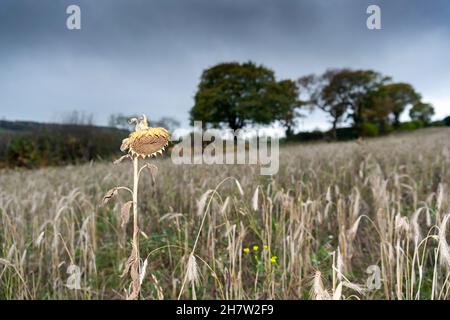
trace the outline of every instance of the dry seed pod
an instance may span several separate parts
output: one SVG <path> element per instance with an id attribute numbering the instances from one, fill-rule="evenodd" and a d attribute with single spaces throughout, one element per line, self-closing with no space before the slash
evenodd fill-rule
<path id="1" fill-rule="evenodd" d="M 170 137 L 168 131 L 164 128 L 154 128 L 148 127 L 148 123 L 145 114 L 142 119 L 138 123 L 134 132 L 131 133 L 128 138 L 124 139 L 121 146 L 120 150 L 124 152 L 127 150 L 134 157 L 141 157 L 143 158 L 156 156 L 158 154 L 162 154 L 165 148 L 168 144 Z"/>

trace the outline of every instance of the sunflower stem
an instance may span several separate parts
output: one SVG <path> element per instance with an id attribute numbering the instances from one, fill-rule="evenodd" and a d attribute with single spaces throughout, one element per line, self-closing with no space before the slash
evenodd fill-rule
<path id="1" fill-rule="evenodd" d="M 133 162 L 134 171 L 133 182 L 133 243 L 137 250 L 139 245 L 138 240 L 138 187 L 138 183 L 139 179 L 138 172 L 138 157 L 134 157 Z"/>
<path id="2" fill-rule="evenodd" d="M 138 266 L 140 262 L 139 249 L 139 238 L 138 215 L 138 184 L 139 180 L 138 171 L 139 160 L 138 157 L 134 157 L 133 160 L 133 216 L 133 249 L 135 252 L 135 260 Z"/>

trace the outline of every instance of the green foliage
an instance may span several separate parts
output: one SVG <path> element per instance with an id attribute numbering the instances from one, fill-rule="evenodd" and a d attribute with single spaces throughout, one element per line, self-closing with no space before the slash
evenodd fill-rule
<path id="1" fill-rule="evenodd" d="M 118 148 L 123 137 L 126 136 L 127 132 L 119 130 L 89 126 L 65 125 L 51 125 L 32 132 L 25 132 L 13 134 L 9 137 L 0 154 L 0 162 L 7 166 L 12 167 L 16 166 L 29 168 L 76 163 L 88 161 L 95 159 L 112 157 L 114 154 L 118 154 Z"/>
<path id="2" fill-rule="evenodd" d="M 359 137 L 359 133 L 357 129 L 352 127 L 347 127 L 349 128 L 338 128 L 336 132 L 337 134 L 337 139 L 341 141 L 353 140 L 358 138 Z"/>
<path id="3" fill-rule="evenodd" d="M 298 80 L 300 86 L 310 92 L 310 97 L 308 102 L 311 106 L 316 107 L 329 114 L 332 120 L 332 134 L 335 140 L 337 137 L 337 126 L 342 120 L 344 116 L 348 111 L 350 107 L 345 98 L 340 96 L 341 93 L 340 84 L 336 79 L 343 70 L 329 70 L 320 76 L 310 75 L 303 77 Z"/>
<path id="4" fill-rule="evenodd" d="M 366 109 L 370 104 L 368 100 L 371 98 L 371 93 L 377 91 L 380 86 L 381 86 L 391 78 L 382 76 L 381 74 L 372 70 L 355 70 L 344 69 L 339 72 L 333 77 L 331 90 L 337 93 L 332 95 L 334 98 L 342 104 L 348 105 L 350 110 L 350 115 L 356 128 L 362 128 L 362 124 L 366 121 L 365 113 Z"/>
<path id="5" fill-rule="evenodd" d="M 214 127 L 221 127 L 225 125 L 234 130 L 242 128 L 248 124 L 268 124 L 276 120 L 282 120 L 285 125 L 291 126 L 295 117 L 295 109 L 298 105 L 297 98 L 297 89 L 294 82 L 288 80 L 277 83 L 273 71 L 261 65 L 257 65 L 251 62 L 241 64 L 234 62 L 219 64 L 208 69 L 203 72 L 195 99 L 195 104 L 190 113 L 191 122 L 199 120 Z"/>
<path id="6" fill-rule="evenodd" d="M 408 105 L 413 105 L 419 102 L 421 98 L 420 94 L 417 93 L 413 87 L 413 86 L 407 83 L 391 83 L 382 86 L 381 91 L 385 92 L 386 98 L 383 107 L 387 109 L 389 113 L 393 115 L 393 124 L 397 129 L 400 125 L 400 116 L 405 110 Z"/>
<path id="7" fill-rule="evenodd" d="M 361 134 L 366 137 L 375 137 L 379 135 L 379 129 L 375 124 L 367 122 L 366 122 L 361 125 Z"/>
<path id="8" fill-rule="evenodd" d="M 338 124 L 350 118 L 358 135 L 373 136 L 388 134 L 401 127 L 400 118 L 402 114 L 409 105 L 413 105 L 411 115 L 413 120 L 429 125 L 434 111 L 420 101 L 421 97 L 409 83 L 392 83 L 390 78 L 372 70 L 332 69 L 318 76 L 314 75 L 303 76 L 295 83 L 290 80 L 276 81 L 273 71 L 250 62 L 244 64 L 234 63 L 222 63 L 204 71 L 195 98 L 195 104 L 190 113 L 191 121 L 202 120 L 208 125 L 214 127 L 226 126 L 235 130 L 250 124 L 268 124 L 277 121 L 285 127 L 288 141 L 307 141 L 315 139 L 314 134 L 306 134 L 292 135 L 299 116 L 300 107 L 307 105 L 321 109 L 329 115 L 332 123 L 331 131 L 323 136 L 327 138 L 338 139 Z M 306 93 L 308 97 L 307 101 L 301 101 L 299 96 Z M 345 139 L 355 133 L 352 131 Z M 411 130 L 411 126 L 405 129 Z"/>
<path id="9" fill-rule="evenodd" d="M 390 83 L 381 85 L 375 90 L 368 92 L 367 95 L 364 111 L 364 116 L 365 122 L 369 122 L 376 125 L 382 134 L 387 134 L 393 131 L 400 128 L 400 117 L 408 105 L 416 103 L 420 100 L 420 96 L 409 83 Z"/>
<path id="10" fill-rule="evenodd" d="M 267 105 L 263 103 L 269 85 L 272 85 L 275 81 L 274 72 L 262 66 L 258 66 L 251 62 L 241 64 L 232 62 L 219 64 L 204 71 L 195 97 L 195 104 L 190 113 L 191 121 L 199 120 L 217 127 L 225 123 L 233 130 L 240 129 L 250 122 L 267 123 L 272 122 L 272 114 L 270 109 Z"/>
<path id="11" fill-rule="evenodd" d="M 381 74 L 372 70 L 334 69 L 336 70 L 329 70 L 319 77 L 311 75 L 299 79 L 299 83 L 310 92 L 310 98 L 309 103 L 313 106 L 317 107 L 329 114 L 332 120 L 333 127 L 332 132 L 334 137 L 337 138 L 337 125 L 346 116 L 350 117 L 353 121 L 354 127 L 361 131 L 361 127 L 364 122 L 368 122 L 368 118 L 367 109 L 373 108 L 374 95 L 390 78 L 382 76 Z"/>
<path id="12" fill-rule="evenodd" d="M 409 121 L 411 122 L 407 122 L 401 123 L 400 128 L 399 126 L 400 131 L 411 131 L 419 129 L 423 127 L 423 123 L 418 121 Z"/>
<path id="13" fill-rule="evenodd" d="M 437 120 L 439 121 L 434 121 L 429 123 L 428 126 L 435 127 L 442 127 L 446 126 L 445 122 L 442 120 Z"/>
<path id="14" fill-rule="evenodd" d="M 443 121 L 446 126 L 450 126 L 450 116 L 446 117 Z"/>
<path id="15" fill-rule="evenodd" d="M 328 141 L 333 140 L 345 141 L 357 139 L 359 135 L 358 131 L 354 128 L 350 127 L 344 128 L 336 128 L 336 137 L 332 131 L 328 132 L 324 132 L 317 130 L 310 132 L 300 132 L 291 136 L 286 138 L 285 142 L 310 142 L 324 140 Z"/>
<path id="16" fill-rule="evenodd" d="M 388 123 L 384 123 L 380 125 L 379 129 L 382 134 L 389 134 L 395 131 L 395 130 L 394 126 Z"/>
<path id="17" fill-rule="evenodd" d="M 289 137 L 293 135 L 293 128 L 296 124 L 296 120 L 301 116 L 298 110 L 303 104 L 298 98 L 299 96 L 299 89 L 296 84 L 296 83 L 290 80 L 283 80 L 273 84 L 268 87 L 267 104 L 272 107 L 273 116 L 273 120 L 278 120 L 286 129 L 286 136 Z"/>
<path id="18" fill-rule="evenodd" d="M 289 142 L 306 142 L 322 140 L 325 138 L 325 134 L 321 131 L 317 130 L 316 131 L 308 132 L 300 132 L 291 136 L 287 137 L 286 136 L 286 141 Z"/>
<path id="19" fill-rule="evenodd" d="M 420 106 L 424 109 L 420 101 L 421 97 L 409 83 L 392 83 L 390 78 L 372 70 L 335 69 L 326 71 L 322 76 L 309 75 L 301 78 L 297 81 L 309 94 L 309 104 L 322 110 L 330 116 L 332 123 L 331 135 L 338 140 L 337 125 L 347 117 L 353 120 L 353 126 L 357 131 L 359 135 L 375 136 L 379 134 L 388 134 L 400 128 L 400 118 L 408 105 Z M 412 120 L 419 120 L 425 123 L 429 123 L 431 116 L 421 113 Z"/>
<path id="20" fill-rule="evenodd" d="M 426 125 L 430 123 L 432 117 L 435 113 L 433 106 L 430 104 L 421 102 L 417 102 L 410 111 L 410 116 L 413 121 L 420 121 L 424 123 Z"/>

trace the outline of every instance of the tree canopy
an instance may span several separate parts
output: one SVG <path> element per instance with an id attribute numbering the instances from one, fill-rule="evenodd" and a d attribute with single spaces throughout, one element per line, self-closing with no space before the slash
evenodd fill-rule
<path id="1" fill-rule="evenodd" d="M 299 105 L 297 88 L 294 82 L 288 80 L 277 82 L 273 71 L 263 66 L 250 62 L 242 63 L 233 62 L 229 63 L 222 63 L 205 70 L 202 75 L 195 98 L 195 104 L 190 113 L 191 122 L 201 119 L 205 124 L 215 127 L 227 126 L 234 130 L 240 129 L 249 124 L 268 124 L 276 120 L 280 120 L 291 129 L 295 116 L 295 110 Z"/>
<path id="2" fill-rule="evenodd" d="M 287 79 L 278 82 L 273 71 L 264 66 L 250 62 L 242 63 L 232 62 L 219 64 L 205 70 L 202 74 L 195 98 L 195 103 L 190 112 L 191 121 L 202 120 L 205 126 L 216 127 L 228 127 L 234 130 L 242 128 L 248 125 L 279 123 L 285 127 L 287 137 L 291 136 L 298 125 L 298 119 L 303 116 L 300 112 L 303 107 L 317 108 L 328 114 L 332 123 L 331 134 L 336 139 L 339 124 L 345 122 L 351 125 L 356 134 L 363 134 L 367 131 L 387 133 L 400 128 L 400 117 L 410 108 L 410 115 L 413 121 L 420 121 L 424 124 L 429 123 L 434 113 L 433 106 L 421 102 L 421 96 L 410 83 L 393 82 L 391 78 L 373 70 L 331 69 L 320 75 L 311 74 L 294 81 Z M 304 99 L 299 99 L 305 95 Z"/>
<path id="3" fill-rule="evenodd" d="M 391 83 L 383 86 L 380 90 L 383 90 L 387 100 L 387 104 L 386 102 L 385 105 L 393 116 L 393 123 L 396 128 L 398 128 L 400 124 L 400 118 L 401 114 L 405 111 L 408 105 L 414 105 L 420 101 L 421 97 L 410 84 L 406 83 Z"/>
<path id="4" fill-rule="evenodd" d="M 296 83 L 291 80 L 283 80 L 269 85 L 268 91 L 267 104 L 272 108 L 273 120 L 279 121 L 286 131 L 286 136 L 288 137 L 292 136 L 294 132 L 294 128 L 297 124 L 297 120 L 301 117 L 300 109 L 305 103 L 299 100 L 299 89 Z"/>
<path id="5" fill-rule="evenodd" d="M 390 78 L 382 76 L 380 73 L 371 70 L 332 69 L 327 71 L 321 76 L 311 75 L 300 78 L 298 81 L 301 86 L 307 89 L 310 95 L 309 104 L 322 110 L 330 115 L 332 122 L 332 133 L 335 138 L 338 123 L 344 120 L 345 116 L 353 121 L 354 127 L 359 128 L 366 120 L 367 115 L 366 110 L 369 106 L 370 100 L 370 95 L 378 90 Z"/>
<path id="6" fill-rule="evenodd" d="M 430 123 L 432 117 L 435 113 L 434 109 L 432 105 L 428 103 L 418 102 L 411 108 L 410 112 L 410 116 L 413 121 L 419 121 L 426 125 Z"/>

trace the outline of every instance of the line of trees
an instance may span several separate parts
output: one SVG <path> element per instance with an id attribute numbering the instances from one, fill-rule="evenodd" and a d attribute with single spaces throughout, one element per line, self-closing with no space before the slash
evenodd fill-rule
<path id="1" fill-rule="evenodd" d="M 93 115 L 80 111 L 72 111 L 63 114 L 60 118 L 61 124 L 52 124 L 18 121 L 0 121 L 0 167 L 22 167 L 33 168 L 47 166 L 82 163 L 88 161 L 102 159 L 109 159 L 117 156 L 121 153 L 119 149 L 122 139 L 127 136 L 134 127 L 128 123 L 128 118 L 137 116 L 126 116 L 122 114 L 112 114 L 109 119 L 109 127 L 94 126 Z M 181 125 L 178 121 L 169 117 L 164 117 L 151 122 L 151 126 L 159 126 L 167 128 L 172 131 Z"/>
<path id="2" fill-rule="evenodd" d="M 376 135 L 390 132 L 402 126 L 400 119 L 403 113 L 410 107 L 409 115 L 415 127 L 425 126 L 430 123 L 434 112 L 433 105 L 422 102 L 422 97 L 411 84 L 393 82 L 392 78 L 372 70 L 332 69 L 320 75 L 313 74 L 301 77 L 295 81 L 288 79 L 277 81 L 274 72 L 266 67 L 252 62 L 241 63 L 233 62 L 219 64 L 205 70 L 202 74 L 195 98 L 195 103 L 190 112 L 190 121 L 201 120 L 208 127 L 228 127 L 234 130 L 250 125 L 261 124 L 265 125 L 277 122 L 284 126 L 287 138 L 292 137 L 299 118 L 304 117 L 304 112 L 318 108 L 329 116 L 331 123 L 331 136 L 336 139 L 338 127 L 343 123 L 348 123 L 360 135 Z"/>
<path id="3" fill-rule="evenodd" d="M 24 124 L 25 130 L 12 130 L 0 134 L 0 167 L 25 167 L 32 168 L 46 166 L 80 163 L 92 160 L 105 159 L 109 159 L 114 156 L 120 155 L 119 147 L 121 139 L 129 133 L 127 131 L 110 128 L 83 125 L 65 124 L 55 124 L 19 123 L 3 121 L 0 125 L 2 129 L 4 124 L 9 125 L 13 128 Z"/>

